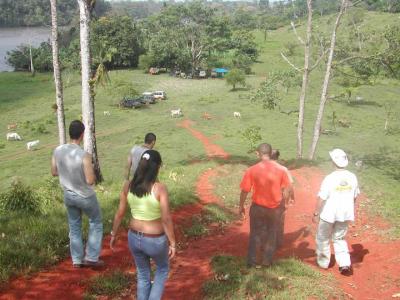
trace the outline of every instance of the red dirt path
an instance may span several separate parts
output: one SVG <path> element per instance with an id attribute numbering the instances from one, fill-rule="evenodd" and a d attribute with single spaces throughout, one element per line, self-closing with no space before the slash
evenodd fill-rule
<path id="1" fill-rule="evenodd" d="M 360 299 L 391 299 L 392 295 L 400 292 L 400 241 L 385 242 L 379 232 L 386 225 L 376 218 L 372 220 L 362 212 L 358 216 L 354 226 L 347 235 L 355 274 L 349 277 L 340 276 L 335 266 L 325 272 L 333 273 L 349 298 Z M 217 233 L 189 243 L 172 262 L 170 278 L 166 286 L 164 299 L 202 299 L 201 285 L 213 276 L 210 266 L 211 256 L 222 253 L 239 256 L 246 256 L 249 227 L 247 218 L 246 221 L 233 223 L 222 233 Z M 303 168 L 292 171 L 296 181 L 296 204 L 287 211 L 284 244 L 277 254 L 280 258 L 294 256 L 315 267 L 314 242 L 315 227 L 311 222 L 311 216 L 315 203 L 315 195 L 323 177 L 322 173 L 316 168 Z M 33 275 L 31 278 L 20 278 L 10 283 L 8 289 L 1 295 L 0 299 L 82 299 L 86 280 L 99 272 L 88 269 L 73 270 L 70 261 L 66 260 L 53 268 Z M 213 187 L 209 179 L 219 174 L 218 167 L 207 171 L 200 176 L 196 188 L 200 203 L 183 207 L 173 214 L 174 220 L 178 227 L 190 224 L 192 216 L 201 212 L 203 205 L 223 201 L 213 194 Z M 126 234 L 124 234 L 117 246 L 117 252 L 112 256 L 108 246 L 108 237 L 104 241 L 102 257 L 107 262 L 107 270 L 118 268 L 125 269 L 132 268 L 131 257 L 126 246 Z M 192 128 L 192 123 L 186 119 L 180 125 L 188 130 L 203 143 L 209 158 L 218 157 L 226 159 L 230 156 L 220 147 L 212 144 L 202 133 Z"/>

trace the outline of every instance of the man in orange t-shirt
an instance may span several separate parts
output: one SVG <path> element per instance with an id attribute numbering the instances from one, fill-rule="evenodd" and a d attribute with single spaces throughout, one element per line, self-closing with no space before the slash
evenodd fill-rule
<path id="1" fill-rule="evenodd" d="M 250 221 L 250 231 L 247 263 L 250 268 L 260 264 L 266 266 L 270 265 L 277 246 L 277 236 L 280 226 L 280 220 L 284 209 L 284 205 L 289 195 L 288 190 L 290 183 L 287 173 L 274 162 L 270 160 L 272 148 L 269 144 L 264 143 L 259 145 L 256 152 L 260 162 L 247 169 L 240 185 L 241 191 L 239 209 L 239 213 L 244 216 L 245 212 L 244 204 L 248 194 L 252 190 L 252 204 L 249 211 Z M 261 262 L 257 259 L 256 255 L 258 248 L 262 248 L 262 257 Z"/>

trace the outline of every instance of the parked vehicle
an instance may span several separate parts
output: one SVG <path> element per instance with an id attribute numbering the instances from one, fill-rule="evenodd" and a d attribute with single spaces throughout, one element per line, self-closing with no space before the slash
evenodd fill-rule
<path id="1" fill-rule="evenodd" d="M 207 78 L 207 74 L 206 71 L 202 70 L 199 72 L 199 77 L 200 79 Z"/>
<path id="2" fill-rule="evenodd" d="M 155 99 L 160 100 L 166 100 L 167 97 L 166 92 L 162 91 L 154 91 L 152 94 Z"/>
<path id="3" fill-rule="evenodd" d="M 131 98 L 125 97 L 120 101 L 119 106 L 122 108 L 136 108 L 134 109 L 141 107 L 143 104 L 140 100 L 136 98 Z"/>
<path id="4" fill-rule="evenodd" d="M 144 104 L 155 104 L 156 102 L 156 98 L 152 95 L 154 94 L 150 92 L 146 92 L 144 93 L 138 98 L 136 98 Z"/>
<path id="5" fill-rule="evenodd" d="M 149 70 L 149 74 L 154 75 L 158 75 L 160 71 L 160 69 L 155 67 L 151 67 Z"/>

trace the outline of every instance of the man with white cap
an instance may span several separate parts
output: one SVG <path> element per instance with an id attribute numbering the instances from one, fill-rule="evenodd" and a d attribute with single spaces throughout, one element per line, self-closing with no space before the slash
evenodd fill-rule
<path id="1" fill-rule="evenodd" d="M 330 239 L 332 239 L 335 253 L 335 259 L 339 266 L 340 273 L 344 275 L 348 275 L 352 273 L 349 251 L 345 237 L 347 233 L 349 221 L 354 221 L 354 205 L 356 198 L 360 192 L 356 175 L 345 169 L 348 164 L 348 159 L 346 153 L 340 149 L 333 149 L 329 154 L 336 169 L 324 178 L 319 191 L 317 203 L 315 211 L 313 215 L 313 221 L 316 222 L 319 216 L 319 221 L 316 238 L 316 246 L 317 262 L 320 267 L 325 269 L 329 266 L 331 254 L 330 245 Z"/>

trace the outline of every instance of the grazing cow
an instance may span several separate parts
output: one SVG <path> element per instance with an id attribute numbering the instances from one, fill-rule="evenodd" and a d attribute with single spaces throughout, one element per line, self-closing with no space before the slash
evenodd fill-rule
<path id="1" fill-rule="evenodd" d="M 27 145 L 27 150 L 32 150 L 36 147 L 37 147 L 40 141 L 38 140 L 33 141 L 29 142 L 25 145 Z"/>
<path id="2" fill-rule="evenodd" d="M 17 123 L 10 123 L 12 124 L 8 124 L 7 129 L 10 130 L 18 128 L 17 127 Z"/>
<path id="3" fill-rule="evenodd" d="M 203 119 L 206 120 L 210 120 L 212 118 L 211 115 L 206 112 L 204 112 L 202 116 Z"/>
<path id="4" fill-rule="evenodd" d="M 103 114 L 105 116 L 110 116 L 110 112 L 108 111 L 104 111 Z"/>
<path id="5" fill-rule="evenodd" d="M 182 116 L 182 110 L 179 108 L 175 110 L 171 110 L 171 117 L 178 117 Z"/>
<path id="6" fill-rule="evenodd" d="M 241 113 L 239 112 L 234 112 L 233 115 L 235 118 L 241 118 Z"/>
<path id="7" fill-rule="evenodd" d="M 11 133 L 7 133 L 6 138 L 8 141 L 15 140 L 22 140 L 18 133 L 14 132 L 9 132 Z"/>

